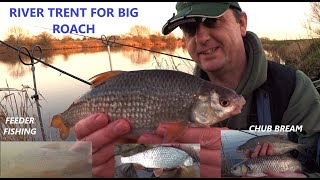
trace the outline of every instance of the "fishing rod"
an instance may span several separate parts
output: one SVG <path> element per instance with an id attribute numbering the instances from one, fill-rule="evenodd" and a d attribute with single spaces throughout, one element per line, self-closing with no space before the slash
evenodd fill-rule
<path id="1" fill-rule="evenodd" d="M 111 36 L 108 38 L 107 38 L 103 35 L 99 38 L 84 35 L 73 33 L 67 33 L 70 34 L 80 36 L 93 39 L 100 40 L 105 44 L 108 45 L 118 45 L 122 46 L 129 47 L 141 50 L 143 50 L 151 52 L 160 54 L 169 56 L 186 60 L 193 61 L 192 59 L 187 58 L 170 54 L 157 51 L 149 49 L 139 47 L 125 44 L 121 43 L 115 41 L 115 38 L 113 41 L 109 40 L 113 37 L 115 36 Z M 32 25 L 34 26 L 32 27 L 36 27 L 49 30 L 53 30 L 53 29 L 37 26 Z"/>
<path id="2" fill-rule="evenodd" d="M 252 135 L 258 137 L 256 136 L 260 136 L 259 135 L 247 132 L 244 130 L 238 129 L 238 131 Z"/>
<path id="3" fill-rule="evenodd" d="M 37 92 L 36 80 L 35 71 L 35 66 L 33 65 L 37 64 L 33 61 L 35 60 L 31 57 L 33 57 L 35 52 L 34 52 L 37 48 L 40 52 L 40 56 L 41 54 L 42 56 L 42 51 L 41 47 L 37 45 L 38 46 L 34 46 L 31 53 L 30 52 L 27 48 L 23 46 L 19 48 L 19 52 L 18 56 L 21 62 L 26 65 L 31 65 L 32 75 L 33 73 L 34 91 L 35 93 L 32 97 L 31 95 L 31 99 L 35 99 L 37 107 L 38 116 L 40 121 L 40 126 L 42 134 L 42 137 L 45 142 L 46 140 L 45 133 L 44 131 L 43 124 L 42 120 L 40 107 L 39 100 L 39 96 Z M 22 49 L 25 49 L 28 54 L 28 55 L 30 58 L 31 63 L 29 64 L 24 62 L 21 57 L 20 54 L 22 51 Z M 41 56 L 40 57 L 41 60 Z"/>
<path id="4" fill-rule="evenodd" d="M 89 85 L 91 85 L 91 83 L 75 76 L 67 72 L 55 67 L 56 66 L 53 66 L 45 62 L 40 59 L 35 57 L 31 54 L 26 53 L 6 43 L 1 40 L 0 39 L 0 43 L 1 43 L 10 48 L 15 50 L 20 53 L 25 55 L 37 61 L 36 63 L 41 62 L 43 64 L 56 70 L 71 77 L 80 81 Z M 22 63 L 26 65 L 27 64 L 22 61 Z"/>

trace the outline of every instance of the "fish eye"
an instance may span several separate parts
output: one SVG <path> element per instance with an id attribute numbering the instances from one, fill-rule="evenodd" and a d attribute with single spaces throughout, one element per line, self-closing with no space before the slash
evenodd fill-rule
<path id="1" fill-rule="evenodd" d="M 220 105 L 224 107 L 226 107 L 230 105 L 230 101 L 228 100 L 222 100 L 221 102 L 220 100 Z"/>

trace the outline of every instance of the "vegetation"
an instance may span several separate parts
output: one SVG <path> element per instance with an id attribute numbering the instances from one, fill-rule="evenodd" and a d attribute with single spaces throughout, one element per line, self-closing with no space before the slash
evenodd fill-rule
<path id="1" fill-rule="evenodd" d="M 320 2 L 310 2 L 310 6 L 311 12 L 306 18 L 304 26 L 310 35 L 310 39 L 288 40 L 271 40 L 266 37 L 262 37 L 261 40 L 264 48 L 268 53 L 269 58 L 277 62 L 284 61 L 286 65 L 299 69 L 306 73 L 310 78 L 320 77 L 320 38 Z M 46 61 L 50 61 L 50 55 L 52 55 L 54 51 L 62 51 L 63 54 L 69 52 L 73 53 L 87 51 L 95 52 L 105 50 L 106 46 L 101 40 L 101 38 L 94 38 L 82 36 L 75 39 L 68 35 L 65 36 L 61 39 L 57 39 L 47 32 L 43 32 L 36 36 L 31 36 L 29 31 L 20 27 L 15 26 L 8 29 L 8 36 L 4 42 L 12 46 L 17 48 L 21 46 L 25 46 L 29 49 L 36 45 L 38 45 L 42 48 L 44 56 L 49 57 Z M 141 25 L 132 26 L 127 34 L 114 36 L 109 40 L 117 42 L 114 45 L 118 47 L 126 47 L 131 46 L 160 51 L 164 49 L 174 49 L 185 45 L 183 39 L 176 37 L 172 34 L 164 36 L 159 32 L 151 33 L 149 28 Z M 8 53 L 8 48 L 0 43 L 0 54 L 6 54 L 1 61 L 8 61 L 7 63 L 14 60 L 16 61 L 16 52 L 14 51 Z"/>
<path id="2" fill-rule="evenodd" d="M 66 35 L 61 39 L 57 39 L 47 32 L 43 32 L 36 36 L 30 37 L 28 31 L 20 27 L 15 26 L 8 29 L 8 38 L 3 41 L 12 46 L 17 48 L 21 46 L 25 46 L 29 49 L 38 44 L 43 50 L 58 50 L 86 48 L 102 48 L 106 46 L 106 45 L 102 43 L 101 38 L 86 37 L 73 39 L 70 35 Z M 117 46 L 121 46 L 121 44 L 131 46 L 133 46 L 150 49 L 157 49 L 162 47 L 171 48 L 175 49 L 175 48 L 183 45 L 183 39 L 177 38 L 173 35 L 163 36 L 158 32 L 154 34 L 150 34 L 150 30 L 144 26 L 137 25 L 133 26 L 127 34 L 114 36 L 109 41 L 115 41 Z M 5 53 L 7 48 L 4 46 L 0 46 L 0 54 Z"/>
<path id="3" fill-rule="evenodd" d="M 13 135 L 9 133 L 4 133 L 9 131 L 7 129 L 26 129 L 30 130 L 36 127 L 37 131 L 37 134 L 41 133 L 40 128 L 40 122 L 37 113 L 35 105 L 28 94 L 28 90 L 33 90 L 28 86 L 23 85 L 21 89 L 11 88 L 9 86 L 6 88 L 0 88 L 0 92 L 2 92 L 2 96 L 0 100 L 0 133 L 0 140 L 7 141 L 30 141 L 37 140 L 37 137 L 31 134 L 19 134 Z M 35 122 L 32 124 L 22 123 L 24 124 L 11 124 L 5 121 L 7 117 L 20 117 L 24 118 L 29 117 L 33 117 Z"/>
<path id="4" fill-rule="evenodd" d="M 264 49 L 268 52 L 269 58 L 277 62 L 284 61 L 286 65 L 290 66 L 294 68 L 299 69 L 306 73 L 309 77 L 313 79 L 320 76 L 320 39 L 311 39 L 307 40 L 298 40 L 276 41 L 262 41 Z"/>

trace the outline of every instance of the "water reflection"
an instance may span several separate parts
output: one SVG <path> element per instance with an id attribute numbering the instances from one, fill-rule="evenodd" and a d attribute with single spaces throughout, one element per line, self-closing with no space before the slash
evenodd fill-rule
<path id="1" fill-rule="evenodd" d="M 61 112 L 68 108 L 73 101 L 90 89 L 89 85 L 75 79 L 51 68 L 41 63 L 36 63 L 35 69 L 37 88 L 39 92 L 44 98 L 40 97 L 40 101 L 43 122 L 48 140 L 59 140 L 57 129 L 49 128 L 52 116 Z M 74 49 L 70 50 L 50 51 L 43 51 L 42 61 L 46 62 L 53 66 L 58 68 L 86 81 L 97 74 L 111 70 L 107 48 L 87 48 L 82 51 Z M 117 70 L 130 71 L 148 69 L 171 69 L 183 71 L 191 74 L 194 66 L 194 62 L 155 53 L 133 49 L 127 50 L 111 47 L 111 55 L 112 69 Z M 26 66 L 22 64 L 16 54 L 10 52 L 9 55 L 0 54 L 0 88 L 7 87 L 6 81 L 9 87 L 21 89 L 21 85 L 27 85 L 33 88 L 33 81 L 32 77 L 31 66 Z M 168 53 L 186 58 L 191 58 L 185 49 L 179 48 L 172 53 L 172 50 L 162 51 L 164 53 Z M 31 114 L 36 113 L 36 107 L 29 113 Z M 0 99 L 2 99 L 4 92 L 0 91 Z M 70 140 L 74 140 L 74 136 L 70 136 Z M 32 92 L 28 96 L 33 96 Z M 40 134 L 40 128 L 37 133 Z M 40 135 L 39 140 L 42 139 Z"/>
<path id="2" fill-rule="evenodd" d="M 151 56 L 149 52 L 148 51 L 138 50 L 127 50 L 129 51 L 124 51 L 123 56 L 131 60 L 132 63 L 137 64 L 143 64 L 149 62 L 151 60 L 150 57 Z"/>

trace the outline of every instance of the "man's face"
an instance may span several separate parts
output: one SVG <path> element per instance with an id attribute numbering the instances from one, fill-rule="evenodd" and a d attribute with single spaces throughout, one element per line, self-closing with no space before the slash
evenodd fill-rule
<path id="1" fill-rule="evenodd" d="M 237 22 L 234 15 L 232 10 L 228 9 L 223 16 L 216 19 L 210 19 L 203 23 L 199 24 L 193 28 L 186 24 L 181 26 L 186 42 L 187 49 L 191 57 L 204 71 L 209 72 L 213 72 L 232 67 L 232 62 L 237 60 L 238 54 L 240 52 L 240 48 L 243 48 L 243 42 L 242 38 L 246 33 L 246 14 L 242 15 L 240 22 Z M 205 26 L 205 25 L 209 24 L 209 27 Z"/>

